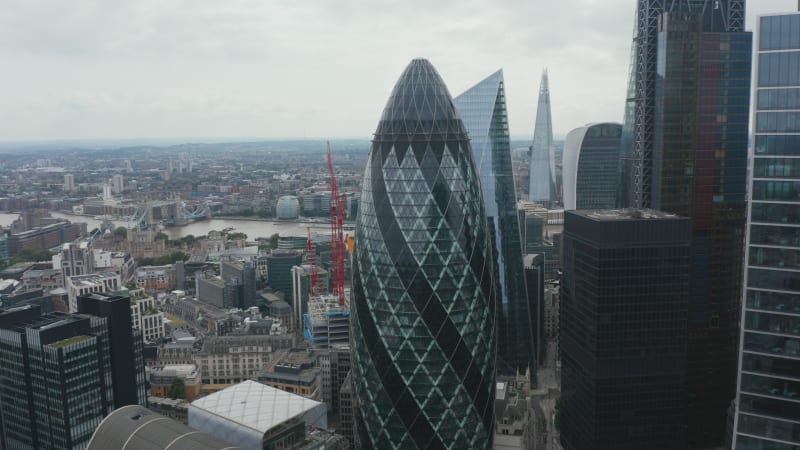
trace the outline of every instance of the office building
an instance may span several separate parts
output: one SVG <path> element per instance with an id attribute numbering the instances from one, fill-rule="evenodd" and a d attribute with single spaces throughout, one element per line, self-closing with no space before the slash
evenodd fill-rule
<path id="1" fill-rule="evenodd" d="M 90 274 L 67 277 L 65 283 L 65 288 L 68 292 L 69 312 L 78 312 L 78 298 L 87 295 L 94 293 L 114 292 L 121 288 L 121 280 L 119 274 L 112 272 L 99 272 Z"/>
<path id="2" fill-rule="evenodd" d="M 561 371 L 560 427 L 561 443 L 566 450 L 616 449 L 671 449 L 686 448 L 686 371 L 687 313 L 689 294 L 690 219 L 651 210 L 583 210 L 566 212 L 564 231 L 564 271 L 561 283 L 560 323 Z"/>
<path id="3" fill-rule="evenodd" d="M 568 132 L 564 145 L 563 168 L 563 187 L 564 209 L 568 210 L 581 209 L 608 209 L 616 207 L 619 180 L 620 148 L 620 141 L 623 125 L 614 123 L 598 123 L 583 126 Z"/>
<path id="4" fill-rule="evenodd" d="M 151 293 L 162 292 L 170 292 L 174 290 L 183 288 L 183 275 L 179 269 L 183 265 L 172 264 L 161 266 L 141 266 L 136 269 L 135 274 L 135 282 L 137 287 Z M 181 282 L 178 282 L 179 277 Z"/>
<path id="5" fill-rule="evenodd" d="M 141 346 L 137 350 L 114 338 L 118 327 L 113 325 L 114 319 L 92 315 L 55 313 L 42 314 L 38 306 L 28 305 L 0 311 L 0 386 L 0 448 L 84 448 L 95 429 L 107 414 L 120 406 L 137 403 L 144 404 L 145 397 L 127 398 L 126 393 L 144 391 L 144 370 L 141 366 L 141 377 L 134 376 L 133 366 L 123 377 L 116 371 L 114 354 L 123 354 L 129 360 L 142 361 Z M 131 334 L 129 323 L 127 331 Z"/>
<path id="6" fill-rule="evenodd" d="M 271 361 L 276 351 L 293 347 L 298 343 L 293 335 L 251 335 L 247 336 L 209 336 L 204 339 L 202 349 L 195 355 L 195 359 L 200 368 L 203 384 L 232 384 L 256 377 L 266 364 Z"/>
<path id="7" fill-rule="evenodd" d="M 164 314 L 156 308 L 155 301 L 152 296 L 147 296 L 143 291 L 139 290 L 130 293 L 131 315 L 132 327 L 137 330 L 141 330 L 144 341 L 148 343 L 154 343 L 166 336 Z"/>
<path id="8" fill-rule="evenodd" d="M 690 217 L 693 223 L 691 293 L 689 312 L 688 375 L 688 440 L 690 449 L 723 446 L 728 412 L 736 391 L 737 346 L 739 333 L 744 231 L 746 208 L 745 202 L 752 39 L 751 33 L 744 31 L 744 0 L 639 0 L 626 115 L 622 138 L 623 161 L 630 163 L 631 182 L 629 204 Z"/>
<path id="9" fill-rule="evenodd" d="M 286 301 L 291 304 L 293 297 L 293 288 L 292 267 L 301 265 L 302 259 L 302 253 L 298 251 L 286 250 L 282 250 L 278 249 L 271 252 L 266 258 L 268 284 L 275 290 L 284 293 Z"/>
<path id="10" fill-rule="evenodd" d="M 61 252 L 52 257 L 54 269 L 60 269 L 64 280 L 68 277 L 78 275 L 86 275 L 94 272 L 94 256 L 91 241 L 87 240 L 86 241 L 66 243 L 62 245 Z"/>
<path id="11" fill-rule="evenodd" d="M 470 138 L 473 158 L 480 179 L 490 235 L 497 253 L 497 286 L 501 307 L 498 329 L 498 371 L 509 374 L 536 367 L 535 360 L 535 323 L 530 321 L 531 315 L 523 272 L 522 249 L 511 160 L 503 75 L 502 70 L 498 70 L 454 99 L 455 106 L 459 112 Z"/>
<path id="12" fill-rule="evenodd" d="M 8 236 L 7 240 L 8 256 L 12 257 L 18 255 L 22 250 L 29 249 L 50 249 L 59 246 L 63 243 L 73 241 L 86 234 L 86 223 L 71 223 L 67 221 L 61 221 L 36 227 L 17 233 L 15 232 Z"/>
<path id="13" fill-rule="evenodd" d="M 659 60 L 659 35 L 663 14 L 668 10 L 676 12 L 691 11 L 702 14 L 698 32 L 719 33 L 738 33 L 744 31 L 745 19 L 745 0 L 637 0 L 636 18 L 631 55 L 628 89 L 626 99 L 622 141 L 623 174 L 629 174 L 631 178 L 621 180 L 621 206 L 652 207 L 653 177 L 656 170 L 656 137 L 658 117 L 656 102 L 656 91 L 659 80 L 658 66 Z"/>
<path id="14" fill-rule="evenodd" d="M 544 363 L 546 345 L 545 324 L 545 301 L 544 297 L 545 281 L 545 258 L 543 254 L 526 254 L 523 259 L 524 275 L 527 288 L 527 300 L 528 305 L 526 309 L 527 315 L 522 319 L 531 322 L 534 334 L 532 341 L 535 358 L 527 369 L 534 373 L 538 364 Z"/>
<path id="15" fill-rule="evenodd" d="M 292 287 L 292 307 L 293 315 L 291 325 L 292 329 L 302 330 L 305 326 L 304 317 L 308 312 L 309 301 L 312 295 L 312 271 L 316 271 L 317 283 L 318 287 L 321 291 L 313 295 L 320 295 L 327 292 L 328 280 L 328 272 L 319 266 L 313 266 L 309 264 L 305 264 L 291 267 Z"/>
<path id="16" fill-rule="evenodd" d="M 546 68 L 542 75 L 539 92 L 536 119 L 532 144 L 530 150 L 530 160 L 528 200 L 548 207 L 555 198 L 556 189 L 555 170 L 555 161 L 549 88 L 548 74 Z"/>
<path id="17" fill-rule="evenodd" d="M 348 440 L 350 449 L 357 449 L 356 442 L 357 435 L 355 418 L 357 415 L 357 406 L 354 401 L 354 396 L 351 373 L 353 372 L 348 371 L 345 377 L 339 392 L 338 402 L 339 406 L 337 433 L 343 436 Z"/>
<path id="18" fill-rule="evenodd" d="M 105 318 L 112 351 L 109 356 L 111 363 L 111 378 L 113 380 L 115 407 L 137 404 L 146 406 L 146 397 L 142 331 L 132 328 L 130 298 L 104 293 L 93 293 L 78 298 L 78 313 Z"/>
<path id="19" fill-rule="evenodd" d="M 489 448 L 492 442 L 495 359 L 495 269 L 477 169 L 472 159 L 469 137 L 443 81 L 428 60 L 416 59 L 409 64 L 395 86 L 378 124 L 366 165 L 356 229 L 351 310 L 352 317 L 353 380 L 360 411 L 358 428 L 362 446 L 372 448 Z"/>
<path id="20" fill-rule="evenodd" d="M 746 182 L 752 40 L 751 32 L 706 29 L 708 18 L 688 4 L 684 8 L 663 14 L 660 34 L 659 73 L 663 81 L 657 85 L 655 100 L 657 115 L 650 201 L 654 208 L 692 218 L 692 265 L 689 312 L 688 373 L 689 447 L 704 448 L 723 445 L 725 437 L 726 419 L 736 391 L 737 345 L 739 339 L 743 252 L 746 209 Z"/>
<path id="21" fill-rule="evenodd" d="M 312 350 L 303 348 L 292 348 L 280 352 L 274 355 L 271 362 L 260 372 L 256 378 L 258 382 L 311 399 L 319 401 L 323 401 L 322 386 L 322 378 L 321 370 L 318 366 L 319 355 Z"/>
<path id="22" fill-rule="evenodd" d="M 305 424 L 327 429 L 326 409 L 325 404 L 253 381 L 248 380 L 196 400 L 189 405 L 189 426 L 246 449 L 281 448 L 295 448 L 305 440 Z M 292 431 L 297 424 L 303 424 L 303 430 L 298 437 Z"/>
<path id="23" fill-rule="evenodd" d="M 755 142 L 751 168 L 752 177 L 744 293 L 737 406 L 732 449 L 800 449 L 800 257 L 800 200 L 798 186 L 800 179 L 800 160 L 796 151 L 800 143 L 800 121 L 796 120 L 800 104 L 800 12 L 758 17 L 757 26 L 757 76 L 754 100 L 755 118 Z"/>
<path id="24" fill-rule="evenodd" d="M 256 283 L 256 266 L 255 262 L 250 260 L 242 261 L 232 259 L 228 257 L 220 262 L 220 276 L 225 280 L 235 279 L 238 286 L 241 286 L 238 300 L 237 307 L 242 308 L 248 308 L 253 306 L 257 306 L 256 295 L 257 288 Z"/>
<path id="25" fill-rule="evenodd" d="M 178 365 L 167 365 L 150 368 L 150 374 L 149 381 L 150 385 L 149 392 L 150 396 L 177 398 L 184 399 L 189 402 L 193 401 L 197 397 L 200 392 L 202 385 L 201 375 L 198 367 L 194 364 L 182 364 Z M 176 380 L 180 380 L 180 392 L 175 392 Z"/>

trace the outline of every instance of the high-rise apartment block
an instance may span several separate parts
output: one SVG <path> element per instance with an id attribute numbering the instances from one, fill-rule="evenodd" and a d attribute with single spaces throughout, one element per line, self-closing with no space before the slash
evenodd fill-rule
<path id="1" fill-rule="evenodd" d="M 560 420 L 561 444 L 568 450 L 615 449 L 685 449 L 686 367 L 687 314 L 689 294 L 690 219 L 651 210 L 622 210 L 583 210 L 566 212 L 564 228 L 564 273 L 561 281 L 560 322 L 560 338 L 562 363 Z"/>
<path id="2" fill-rule="evenodd" d="M 469 135 L 473 157 L 480 180 L 489 230 L 496 254 L 498 298 L 501 304 L 498 329 L 498 371 L 509 374 L 536 368 L 536 328 L 528 297 L 523 269 L 521 238 L 511 160 L 503 74 L 501 69 L 453 99 Z"/>
<path id="3" fill-rule="evenodd" d="M 495 295 L 492 241 L 487 228 L 479 178 L 466 129 L 439 74 L 427 60 L 417 58 L 408 65 L 395 86 L 379 122 L 366 165 L 357 222 L 353 269 L 352 321 L 353 381 L 360 411 L 358 427 L 362 448 L 459 448 L 490 449 L 494 426 L 495 369 Z"/>
<path id="4" fill-rule="evenodd" d="M 764 449 L 787 450 L 800 448 L 800 227 L 800 113 L 800 12 L 758 17 L 757 27 L 757 77 L 754 95 L 755 125 L 754 153 L 751 162 L 751 198 L 748 222 L 747 256 L 740 354 L 739 379 L 732 449 Z"/>

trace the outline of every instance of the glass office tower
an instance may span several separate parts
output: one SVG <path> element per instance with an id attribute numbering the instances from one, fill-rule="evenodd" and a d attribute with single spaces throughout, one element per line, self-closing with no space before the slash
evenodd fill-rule
<path id="1" fill-rule="evenodd" d="M 416 59 L 409 64 L 395 86 L 379 122 L 366 164 L 355 235 L 352 299 L 353 382 L 360 412 L 358 428 L 363 448 L 397 449 L 418 448 L 489 449 L 493 438 L 495 378 L 495 291 L 492 253 L 479 180 L 466 131 L 443 81 L 428 60 Z"/>
<path id="2" fill-rule="evenodd" d="M 522 248 L 510 151 L 509 135 L 502 70 L 499 70 L 453 99 L 470 137 L 473 157 L 480 179 L 486 211 L 488 225 L 496 257 L 498 271 L 496 275 L 498 292 L 501 303 L 498 331 L 498 371 L 508 374 L 523 373 L 528 369 L 536 370 L 536 307 L 529 303 L 523 269 Z"/>
<path id="3" fill-rule="evenodd" d="M 687 312 L 689 285 L 690 219 L 651 210 L 622 209 L 565 211 L 563 243 L 564 258 L 560 306 L 561 381 L 560 418 L 561 443 L 566 450 L 685 449 L 686 363 Z"/>
<path id="4" fill-rule="evenodd" d="M 756 117 L 754 152 L 751 167 L 751 202 L 749 211 L 747 257 L 743 313 L 737 410 L 733 449 L 795 450 L 800 447 L 800 111 L 800 13 L 794 13 L 759 17 L 757 28 L 757 78 L 754 103 Z"/>
<path id="5" fill-rule="evenodd" d="M 567 134 L 564 145 L 563 166 L 563 190 L 564 206 L 565 210 L 584 209 L 607 209 L 615 207 L 619 178 L 620 150 L 620 140 L 622 133 L 622 125 L 614 123 L 596 123 L 577 128 Z"/>
<path id="6" fill-rule="evenodd" d="M 664 14 L 660 20 L 654 131 L 650 200 L 652 208 L 692 218 L 692 230 L 688 355 L 688 414 L 687 419 L 689 447 L 705 449 L 722 445 L 725 441 L 728 412 L 736 393 L 737 345 L 739 338 L 744 233 L 746 214 L 746 180 L 752 45 L 752 34 L 748 32 L 708 31 L 707 12 L 700 2 L 689 2 Z"/>

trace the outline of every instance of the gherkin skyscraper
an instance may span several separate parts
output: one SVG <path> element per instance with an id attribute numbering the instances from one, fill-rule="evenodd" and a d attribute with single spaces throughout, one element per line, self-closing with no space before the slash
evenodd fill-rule
<path id="1" fill-rule="evenodd" d="M 363 448 L 490 448 L 493 437 L 495 372 L 495 296 L 493 260 L 479 180 L 466 131 L 443 81 L 428 60 L 417 58 L 408 65 L 395 86 L 378 125 L 367 162 L 356 229 L 351 310 L 353 315 L 353 380 L 360 411 L 358 427 Z"/>

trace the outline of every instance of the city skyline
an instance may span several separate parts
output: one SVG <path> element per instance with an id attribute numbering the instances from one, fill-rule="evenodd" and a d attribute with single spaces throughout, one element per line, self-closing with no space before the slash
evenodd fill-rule
<path id="1" fill-rule="evenodd" d="M 573 0 L 554 4 L 537 5 L 522 3 L 499 9 L 477 2 L 470 4 L 440 3 L 434 8 L 451 19 L 448 26 L 426 26 L 428 19 L 413 13 L 423 6 L 412 1 L 377 13 L 353 1 L 333 8 L 325 5 L 257 6 L 235 3 L 223 6 L 172 4 L 169 8 L 143 3 L 115 6 L 82 2 L 63 5 L 11 4 L 0 19 L 0 52 L 8 69 L 0 75 L 0 83 L 15 87 L 6 91 L 0 114 L 0 137 L 12 141 L 63 139 L 198 138 L 227 139 L 342 137 L 367 136 L 395 75 L 409 58 L 423 56 L 435 62 L 455 93 L 466 89 L 486 72 L 505 67 L 511 137 L 532 135 L 539 73 L 546 66 L 552 75 L 553 121 L 555 136 L 562 137 L 568 130 L 596 121 L 622 121 L 634 2 L 627 0 L 607 2 Z M 746 29 L 752 29 L 756 14 L 795 10 L 794 0 L 749 3 Z M 410 19 L 420 29 L 436 30 L 409 36 L 406 30 Z M 369 54 L 394 54 L 397 58 L 374 61 Z M 370 78 L 361 76 L 369 63 Z"/>

